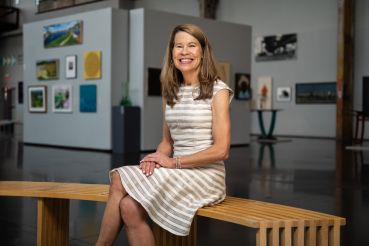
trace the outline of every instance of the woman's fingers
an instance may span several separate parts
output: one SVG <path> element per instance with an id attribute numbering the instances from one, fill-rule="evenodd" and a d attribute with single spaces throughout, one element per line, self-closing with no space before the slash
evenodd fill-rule
<path id="1" fill-rule="evenodd" d="M 156 163 L 149 161 L 141 161 L 139 167 L 142 171 L 144 175 L 149 176 L 153 174 L 156 164 Z"/>

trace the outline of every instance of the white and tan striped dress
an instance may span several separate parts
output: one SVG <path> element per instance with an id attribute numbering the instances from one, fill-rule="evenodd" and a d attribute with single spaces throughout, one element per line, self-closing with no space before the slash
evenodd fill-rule
<path id="1" fill-rule="evenodd" d="M 188 235 L 194 215 L 199 208 L 208 205 L 215 204 L 222 201 L 225 197 L 225 169 L 223 161 L 220 161 L 200 167 L 188 169 L 173 169 L 163 168 L 155 169 L 153 175 L 146 177 L 137 166 L 123 166 L 111 171 L 118 171 L 125 189 L 131 197 L 138 201 L 145 209 L 152 220 L 167 231 L 180 236 Z M 179 101 L 175 104 L 173 108 L 167 105 L 165 116 L 174 144 L 174 156 L 183 156 L 192 154 L 210 147 L 213 143 L 212 130 L 212 99 L 202 100 L 193 100 L 198 94 L 198 88 L 194 88 L 190 86 L 181 86 L 179 92 Z M 221 90 L 225 89 L 230 91 L 231 99 L 234 92 L 223 82 L 218 80 L 214 85 L 213 96 Z"/>

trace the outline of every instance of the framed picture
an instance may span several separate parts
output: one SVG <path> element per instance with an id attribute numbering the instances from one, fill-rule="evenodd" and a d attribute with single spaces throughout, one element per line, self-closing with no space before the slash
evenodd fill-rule
<path id="1" fill-rule="evenodd" d="M 54 59 L 52 60 L 45 60 L 37 61 L 36 64 L 36 75 L 38 80 L 58 80 L 59 78 L 59 59 Z"/>
<path id="2" fill-rule="evenodd" d="M 236 73 L 235 76 L 235 98 L 239 100 L 250 100 L 252 97 L 251 83 L 250 78 L 250 74 L 242 73 Z"/>
<path id="3" fill-rule="evenodd" d="M 284 35 L 261 36 L 256 38 L 255 43 L 255 61 L 263 61 L 280 60 L 291 59 L 296 58 L 297 40 L 297 34 L 282 34 Z"/>
<path id="4" fill-rule="evenodd" d="M 53 86 L 52 87 L 52 106 L 53 112 L 72 112 L 72 104 L 73 106 L 72 100 L 73 96 L 72 91 L 72 85 L 55 85 Z"/>
<path id="5" fill-rule="evenodd" d="M 44 26 L 43 31 L 44 47 L 49 48 L 60 47 L 72 45 L 82 44 L 83 26 L 83 21 L 79 20 L 72 21 Z"/>
<path id="6" fill-rule="evenodd" d="M 77 78 L 77 56 L 75 55 L 69 55 L 71 56 L 66 56 L 65 63 L 65 75 L 67 79 L 72 79 Z"/>
<path id="7" fill-rule="evenodd" d="M 296 104 L 335 104 L 336 102 L 336 82 L 321 82 L 317 83 L 297 83 L 295 87 L 295 92 Z"/>
<path id="8" fill-rule="evenodd" d="M 258 109 L 265 109 L 267 110 L 272 109 L 272 77 L 266 76 L 264 77 L 259 77 L 258 80 Z"/>
<path id="9" fill-rule="evenodd" d="M 34 112 L 43 113 L 47 112 L 47 87 L 45 86 L 29 86 L 28 89 L 28 96 L 29 112 Z"/>
<path id="10" fill-rule="evenodd" d="M 91 113 L 97 112 L 97 86 L 95 85 L 80 85 L 80 112 L 84 112 Z"/>
<path id="11" fill-rule="evenodd" d="M 277 90 L 277 101 L 284 102 L 285 102 L 291 101 L 291 87 L 278 87 Z"/>
<path id="12" fill-rule="evenodd" d="M 95 50 L 97 51 L 88 51 L 84 52 L 84 79 L 89 80 L 96 79 L 100 79 L 101 77 L 101 51 L 99 50 Z"/>

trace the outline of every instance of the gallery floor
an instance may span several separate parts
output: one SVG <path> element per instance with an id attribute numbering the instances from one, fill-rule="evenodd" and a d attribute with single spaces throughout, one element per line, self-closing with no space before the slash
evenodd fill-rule
<path id="1" fill-rule="evenodd" d="M 351 246 L 369 245 L 368 221 L 369 215 L 369 152 L 356 152 L 337 145 L 335 141 L 330 139 L 314 139 L 294 138 L 289 141 L 281 142 L 271 145 L 262 145 L 253 140 L 249 146 L 232 147 L 230 157 L 226 162 L 227 174 L 227 187 L 229 195 L 289 205 L 339 215 L 347 218 L 347 224 L 342 231 L 342 245 Z M 106 152 L 86 151 L 25 145 L 15 137 L 3 135 L 0 138 L 0 180 L 55 181 L 61 182 L 108 183 L 108 170 L 122 164 L 135 164 L 145 154 L 115 155 Z M 36 245 L 36 200 L 31 198 L 12 198 L 0 197 L 0 245 L 9 246 L 21 246 Z M 103 203 L 80 201 L 72 201 L 70 218 L 70 245 L 75 246 L 93 245 L 96 240 L 104 207 Z M 254 231 L 236 225 L 200 218 L 198 219 L 198 246 L 255 245 Z M 121 233 L 115 245 L 128 245 L 124 233 Z"/>

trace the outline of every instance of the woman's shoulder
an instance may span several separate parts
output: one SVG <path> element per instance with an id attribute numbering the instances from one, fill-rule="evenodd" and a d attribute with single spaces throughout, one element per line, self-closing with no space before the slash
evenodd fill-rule
<path id="1" fill-rule="evenodd" d="M 230 91 L 232 91 L 232 90 L 226 83 L 221 80 L 219 80 L 219 79 L 215 81 L 213 87 L 213 94 L 217 93 L 219 90 L 226 89 Z"/>
<path id="2" fill-rule="evenodd" d="M 232 99 L 233 95 L 234 94 L 232 89 L 224 82 L 223 81 L 218 79 L 214 82 L 213 91 L 213 96 L 215 96 L 219 91 L 224 90 L 228 90 L 230 94 L 230 99 Z"/>

